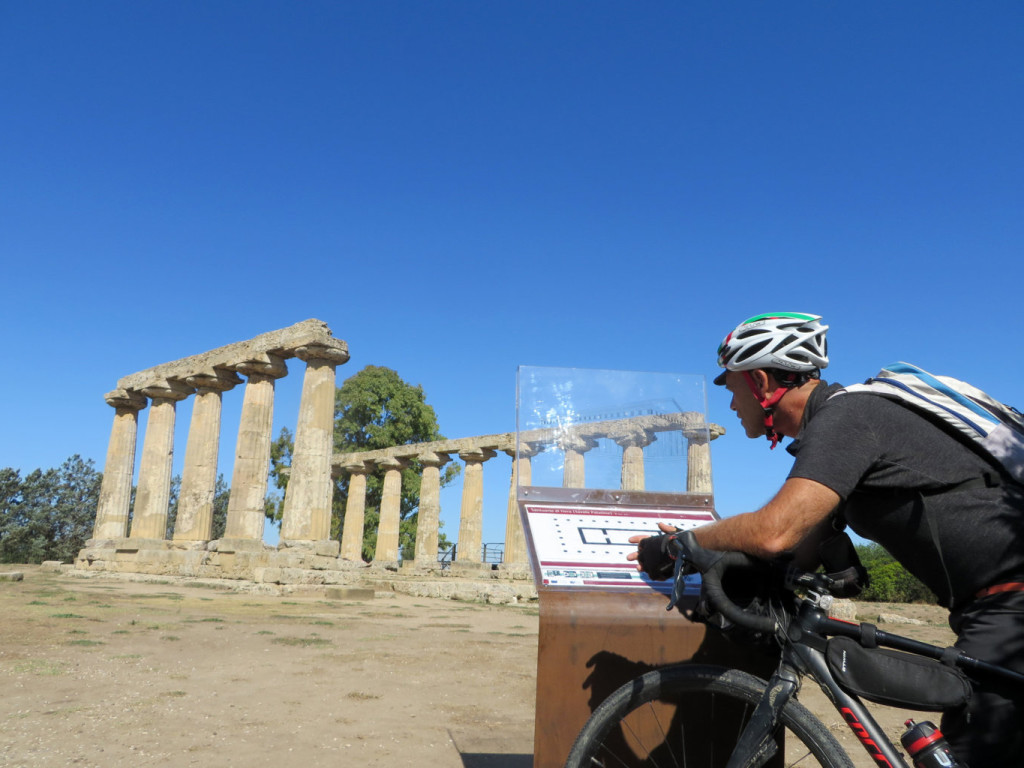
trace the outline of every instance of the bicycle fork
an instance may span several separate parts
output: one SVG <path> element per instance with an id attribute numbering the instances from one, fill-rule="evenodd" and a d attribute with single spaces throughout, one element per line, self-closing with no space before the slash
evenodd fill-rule
<path id="1" fill-rule="evenodd" d="M 783 664 L 769 681 L 764 694 L 740 736 L 725 768 L 753 768 L 764 765 L 778 750 L 778 746 L 773 736 L 783 709 L 798 688 L 798 677 L 793 669 Z"/>
<path id="2" fill-rule="evenodd" d="M 839 688 L 829 670 L 823 653 L 808 647 L 795 648 L 789 647 L 784 652 L 784 660 L 769 681 L 762 698 L 740 736 L 725 768 L 756 768 L 765 764 L 779 750 L 774 736 L 783 709 L 799 688 L 799 678 L 794 663 L 817 682 L 870 756 L 880 768 L 908 768 L 907 763 L 862 703 Z"/>

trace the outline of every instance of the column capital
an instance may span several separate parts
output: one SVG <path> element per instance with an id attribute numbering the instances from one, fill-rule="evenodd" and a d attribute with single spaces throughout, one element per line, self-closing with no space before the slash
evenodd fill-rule
<path id="1" fill-rule="evenodd" d="M 287 375 L 287 369 L 284 359 L 280 356 L 268 353 L 261 353 L 228 367 L 233 370 L 248 376 L 259 374 L 273 378 L 280 378 Z"/>
<path id="2" fill-rule="evenodd" d="M 471 448 L 459 452 L 459 456 L 465 463 L 482 463 L 496 456 L 496 451 L 486 448 Z"/>
<path id="3" fill-rule="evenodd" d="M 164 399 L 174 401 L 179 401 L 188 397 L 194 393 L 195 389 L 184 382 L 174 379 L 167 378 L 162 381 L 143 388 L 140 392 L 153 400 L 160 399 Z"/>
<path id="4" fill-rule="evenodd" d="M 726 433 L 725 428 L 717 424 L 711 423 L 705 425 L 706 428 L 688 429 L 682 430 L 682 434 L 690 444 L 703 444 L 722 436 Z"/>
<path id="5" fill-rule="evenodd" d="M 339 468 L 350 475 L 364 475 L 372 473 L 375 468 L 373 460 L 352 460 Z"/>
<path id="6" fill-rule="evenodd" d="M 564 451 L 571 451 L 582 454 L 596 447 L 598 441 L 595 439 L 574 434 L 566 434 L 559 437 L 557 441 L 558 447 Z"/>
<path id="7" fill-rule="evenodd" d="M 531 458 L 539 453 L 543 452 L 545 443 L 541 442 L 526 442 L 524 441 L 515 446 L 503 450 L 504 453 L 514 460 L 517 456 L 517 449 L 519 458 Z"/>
<path id="8" fill-rule="evenodd" d="M 394 457 L 385 457 L 375 461 L 377 467 L 385 471 L 396 470 L 402 470 L 408 467 L 409 462 L 407 460 Z"/>
<path id="9" fill-rule="evenodd" d="M 639 427 L 635 427 L 624 433 L 616 436 L 614 440 L 619 446 L 624 448 L 633 447 L 643 448 L 652 443 L 655 438 L 654 434 Z"/>
<path id="10" fill-rule="evenodd" d="M 123 389 L 116 389 L 104 395 L 105 402 L 112 407 L 117 408 L 122 408 L 130 410 L 140 410 L 146 407 L 148 401 L 146 397 L 140 393 L 133 390 Z"/>
<path id="11" fill-rule="evenodd" d="M 439 467 L 443 466 L 451 461 L 450 455 L 446 453 L 428 451 L 416 455 L 416 459 L 424 466 L 432 466 Z"/>
<path id="12" fill-rule="evenodd" d="M 213 368 L 209 370 L 188 376 L 184 379 L 185 383 L 198 390 L 205 389 L 223 392 L 229 390 L 243 382 L 240 376 L 234 371 L 218 368 Z"/>
<path id="13" fill-rule="evenodd" d="M 336 366 L 348 362 L 349 358 L 348 345 L 342 340 L 332 340 L 333 343 L 323 343 L 309 344 L 299 347 L 294 350 L 296 357 L 308 363 L 323 361 Z"/>

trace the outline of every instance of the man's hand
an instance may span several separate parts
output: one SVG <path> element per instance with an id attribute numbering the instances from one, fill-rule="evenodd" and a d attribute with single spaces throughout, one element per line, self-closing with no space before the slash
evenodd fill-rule
<path id="1" fill-rule="evenodd" d="M 680 531 L 676 527 L 663 523 L 659 523 L 659 529 L 664 533 L 660 535 L 637 535 L 629 538 L 629 542 L 637 545 L 637 551 L 627 554 L 627 561 L 637 561 L 637 570 L 648 574 L 652 579 L 663 580 L 672 576 L 674 569 L 674 559 L 669 550 L 669 536 Z"/>

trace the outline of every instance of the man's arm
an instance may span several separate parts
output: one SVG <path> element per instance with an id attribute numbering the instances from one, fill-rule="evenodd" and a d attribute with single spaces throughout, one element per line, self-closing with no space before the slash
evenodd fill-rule
<path id="1" fill-rule="evenodd" d="M 741 551 L 767 560 L 786 553 L 793 553 L 815 528 L 819 530 L 839 503 L 840 497 L 827 486 L 806 478 L 789 478 L 771 501 L 755 512 L 741 514 L 699 527 L 694 532 L 700 545 L 709 549 L 728 551 Z"/>
<path id="2" fill-rule="evenodd" d="M 829 514 L 839 505 L 840 497 L 827 486 L 805 478 L 789 478 L 775 497 L 759 510 L 730 517 L 693 529 L 698 543 L 708 549 L 724 551 L 740 551 L 765 559 L 770 559 L 786 553 L 795 553 L 811 568 L 810 561 L 817 553 L 807 554 L 815 549 L 821 533 L 827 529 Z M 627 555 L 628 560 L 636 560 L 638 552 Z M 630 537 L 631 542 L 638 543 L 643 537 Z"/>

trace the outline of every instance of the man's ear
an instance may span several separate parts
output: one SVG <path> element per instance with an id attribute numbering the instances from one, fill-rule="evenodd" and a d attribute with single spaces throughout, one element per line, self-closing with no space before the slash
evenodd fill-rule
<path id="1" fill-rule="evenodd" d="M 763 400 L 767 398 L 779 385 L 773 376 L 763 369 L 756 369 L 750 372 L 751 380 L 755 386 L 757 396 Z"/>

